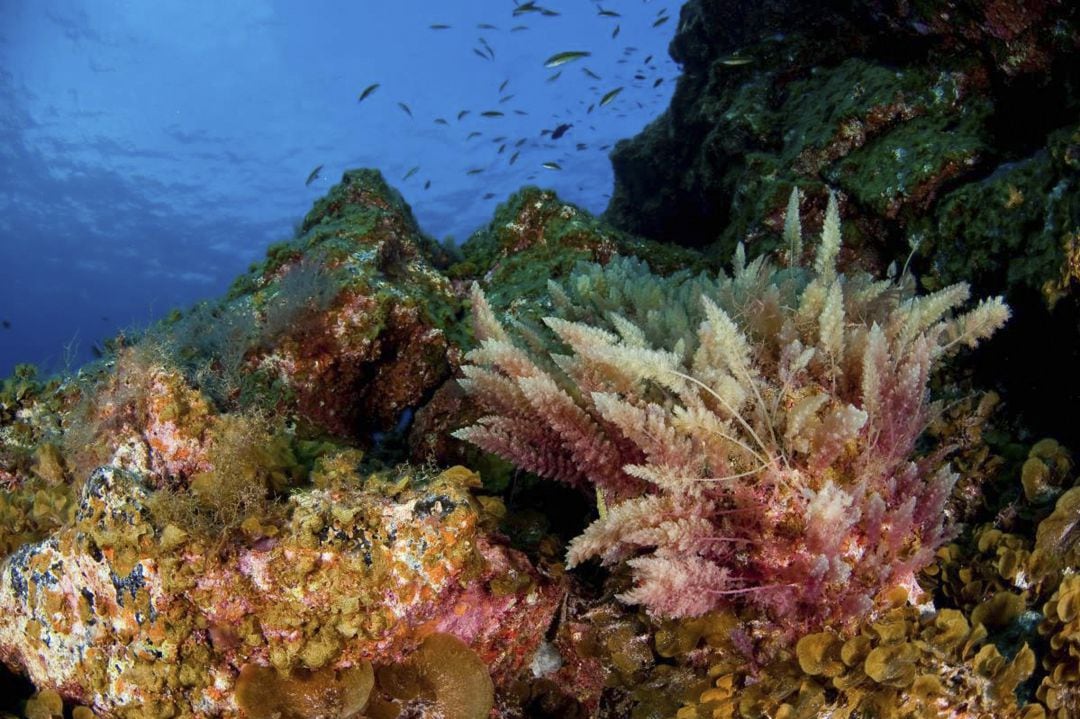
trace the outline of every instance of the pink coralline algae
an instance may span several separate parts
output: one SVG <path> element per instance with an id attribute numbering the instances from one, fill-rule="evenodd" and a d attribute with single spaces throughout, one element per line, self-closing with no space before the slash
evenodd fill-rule
<path id="1" fill-rule="evenodd" d="M 601 517 L 569 546 L 571 567 L 596 556 L 605 565 L 628 564 L 635 584 L 620 596 L 661 616 L 686 617 L 739 603 L 783 623 L 792 633 L 862 618 L 885 588 L 915 586 L 915 576 L 951 532 L 945 506 L 956 477 L 945 461 L 946 446 L 919 457 L 914 444 L 936 411 L 928 396 L 928 375 L 942 356 L 987 337 L 1005 322 L 1010 311 L 999 298 L 983 302 L 963 315 L 952 312 L 969 298 L 965 284 L 918 297 L 908 275 L 879 280 L 861 273 L 844 276 L 834 268 L 841 243 L 838 210 L 832 198 L 813 266 L 774 267 L 763 258 L 747 263 L 739 251 L 731 278 L 722 276 L 698 294 L 667 290 L 672 319 L 638 310 L 656 297 L 629 298 L 588 323 L 554 316 L 545 320 L 560 348 L 547 356 L 537 351 L 539 334 L 521 327 L 524 345 L 499 323 L 479 290 L 474 291 L 474 324 L 482 344 L 468 355 L 462 384 L 488 414 L 456 435 L 544 477 L 596 489 Z M 662 281 L 629 263 L 612 262 L 595 282 L 609 301 L 616 286 L 662 286 Z M 791 257 L 802 257 L 797 193 L 792 194 L 785 231 Z M 676 341 L 677 317 L 695 321 Z"/>

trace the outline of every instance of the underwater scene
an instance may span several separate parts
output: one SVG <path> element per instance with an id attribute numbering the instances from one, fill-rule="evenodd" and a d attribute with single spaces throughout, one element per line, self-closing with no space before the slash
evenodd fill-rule
<path id="1" fill-rule="evenodd" d="M 529 719 L 1080 719 L 1080 57 L 1080 4 L 1069 0 L 571 0 L 108 2 L 2 0 L 0 13 L 0 719 Z"/>

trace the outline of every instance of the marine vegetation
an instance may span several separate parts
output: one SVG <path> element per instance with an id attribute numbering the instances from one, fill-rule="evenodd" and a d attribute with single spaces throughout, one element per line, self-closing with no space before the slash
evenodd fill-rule
<path id="1" fill-rule="evenodd" d="M 784 624 L 795 635 L 852 622 L 866 614 L 885 590 L 916 587 L 916 576 L 953 531 L 944 508 L 957 477 L 946 461 L 950 445 L 917 451 L 916 442 L 940 407 L 929 400 L 928 379 L 936 364 L 962 347 L 973 347 L 1004 324 L 1010 312 L 1000 297 L 983 301 L 965 313 L 954 312 L 970 297 L 967 285 L 957 284 L 920 296 L 907 272 L 881 279 L 837 270 L 841 233 L 836 197 L 831 197 L 813 263 L 805 264 L 796 192 L 792 193 L 785 228 L 789 265 L 781 267 L 762 256 L 748 263 L 740 245 L 731 275 L 655 277 L 643 263 L 614 260 L 606 266 L 582 265 L 566 288 L 551 287 L 558 313 L 543 320 L 553 336 L 519 321 L 513 334 L 498 320 L 478 288 L 473 289 L 474 326 L 480 345 L 468 354 L 462 386 L 488 414 L 455 435 L 540 476 L 596 492 L 601 516 L 569 545 L 570 567 L 596 557 L 606 566 L 628 565 L 635 585 L 619 597 L 660 617 L 689 617 L 738 604 Z M 574 292 L 593 296 L 588 304 L 569 301 Z"/>

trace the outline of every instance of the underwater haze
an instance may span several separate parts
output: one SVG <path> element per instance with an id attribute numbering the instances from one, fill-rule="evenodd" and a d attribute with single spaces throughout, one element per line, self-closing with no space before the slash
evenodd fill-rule
<path id="1" fill-rule="evenodd" d="M 605 209 L 613 181 L 608 152 L 617 140 L 631 137 L 666 108 L 679 70 L 666 53 L 677 24 L 678 2 L 548 0 L 542 6 L 509 0 L 284 2 L 2 2 L 0 35 L 0 377 L 22 362 L 39 363 L 47 372 L 77 366 L 122 329 L 142 327 L 176 307 L 217 295 L 273 242 L 288 238 L 305 213 L 349 168 L 376 167 L 407 199 L 426 234 L 459 242 L 491 218 L 495 206 L 524 184 L 545 186 L 594 213 Z"/>

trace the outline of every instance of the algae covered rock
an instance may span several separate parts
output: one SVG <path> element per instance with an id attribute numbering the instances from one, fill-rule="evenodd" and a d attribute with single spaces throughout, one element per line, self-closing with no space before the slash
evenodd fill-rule
<path id="1" fill-rule="evenodd" d="M 449 373 L 452 324 L 460 308 L 449 282 L 432 264 L 445 260 L 442 249 L 420 232 L 408 206 L 374 169 L 351 171 L 307 214 L 296 239 L 270 247 L 265 261 L 237 280 L 225 301 L 198 306 L 155 331 L 193 378 L 221 403 L 256 404 L 291 413 L 311 427 L 343 438 L 365 438 L 373 432 L 392 430 L 406 408 L 414 405 Z"/>
<path id="2" fill-rule="evenodd" d="M 479 511 L 468 490 L 477 483 L 468 471 L 341 479 L 331 488 L 304 490 L 291 495 L 274 532 L 263 531 L 227 548 L 194 538 L 166 541 L 170 526 L 161 526 L 147 506 L 153 492 L 135 472 L 105 467 L 84 484 L 75 521 L 40 542 L 25 544 L 3 562 L 0 607 L 6 618 L 0 637 L 0 657 L 28 674 L 35 683 L 114 716 L 197 716 L 207 712 L 228 714 L 251 704 L 255 686 L 279 686 L 268 711 L 306 717 L 307 696 L 320 687 L 338 698 L 316 713 L 320 716 L 348 716 L 343 707 L 363 707 L 365 683 L 356 668 L 374 660 L 390 664 L 412 654 L 423 638 L 423 627 L 441 627 L 472 655 L 486 678 L 511 676 L 534 650 L 555 607 L 555 598 L 523 558 L 487 539 L 479 526 Z M 523 579 L 512 592 L 492 590 L 509 571 Z"/>

